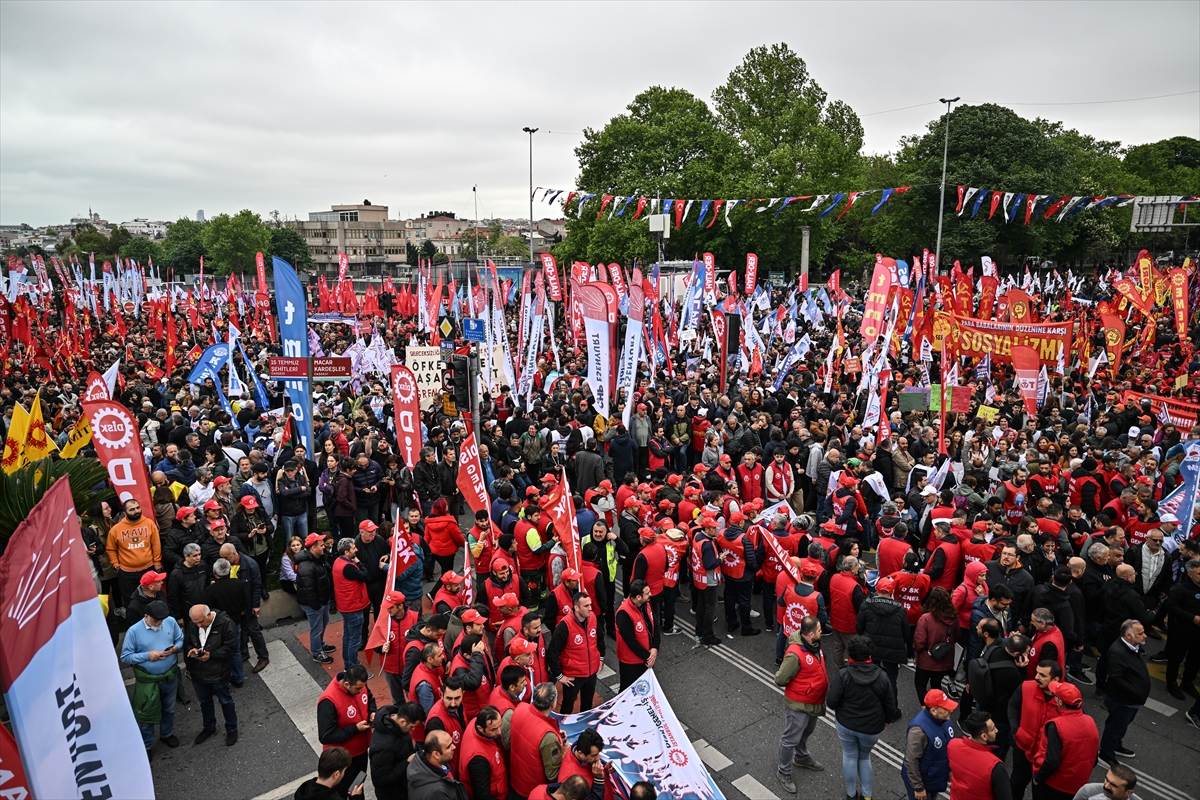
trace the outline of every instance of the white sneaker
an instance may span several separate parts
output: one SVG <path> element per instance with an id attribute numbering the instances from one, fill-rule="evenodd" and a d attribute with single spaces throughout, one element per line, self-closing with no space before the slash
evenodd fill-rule
<path id="1" fill-rule="evenodd" d="M 753 619 L 754 618 L 758 618 L 762 615 L 758 611 L 751 609 L 750 613 L 750 617 Z"/>

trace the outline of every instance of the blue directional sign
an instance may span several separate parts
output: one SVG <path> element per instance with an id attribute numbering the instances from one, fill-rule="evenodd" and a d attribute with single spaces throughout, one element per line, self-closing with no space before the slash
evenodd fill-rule
<path id="1" fill-rule="evenodd" d="M 464 318 L 462 322 L 464 338 L 469 341 L 482 342 L 486 341 L 485 325 L 485 321 L 480 319 Z"/>

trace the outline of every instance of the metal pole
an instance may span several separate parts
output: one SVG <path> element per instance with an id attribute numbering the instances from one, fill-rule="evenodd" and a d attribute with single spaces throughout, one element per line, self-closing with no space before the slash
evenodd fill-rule
<path id="1" fill-rule="evenodd" d="M 471 415 L 473 428 L 477 444 L 479 440 L 481 420 L 480 415 L 481 396 L 480 391 L 480 357 L 477 345 L 472 345 L 467 359 L 469 382 L 471 397 Z"/>
<path id="2" fill-rule="evenodd" d="M 939 198 L 939 215 L 937 235 L 935 247 L 935 265 L 940 266 L 940 246 L 942 235 L 945 191 L 947 167 L 948 149 L 949 118 L 952 104 L 958 101 L 960 97 L 950 99 L 940 98 L 939 102 L 947 104 L 947 109 L 945 119 L 945 130 L 943 164 Z"/>
<path id="3" fill-rule="evenodd" d="M 801 275 L 807 276 L 809 271 L 810 236 L 811 230 L 810 226 L 801 226 L 802 237 L 801 248 Z"/>
<path id="4" fill-rule="evenodd" d="M 538 131 L 538 128 L 523 127 L 523 131 L 529 134 L 529 207 L 529 242 L 530 254 L 529 261 L 532 266 L 534 263 L 533 226 L 533 189 L 532 166 L 532 135 Z"/>

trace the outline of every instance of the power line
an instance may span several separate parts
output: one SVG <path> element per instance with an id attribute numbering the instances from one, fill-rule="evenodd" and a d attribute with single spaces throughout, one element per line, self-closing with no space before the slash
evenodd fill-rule
<path id="1" fill-rule="evenodd" d="M 1123 103 L 1175 97 L 1197 94 L 1200 94 L 1200 90 L 1192 90 L 1182 92 L 1144 97 L 1091 101 L 1041 102 L 1034 103 L 1016 102 L 996 103 L 1005 106 L 1068 106 Z M 923 103 L 871 113 L 862 114 L 861 117 L 880 115 L 937 104 L 932 102 Z"/>
<path id="2" fill-rule="evenodd" d="M 877 112 L 873 112 L 861 115 L 862 116 L 871 116 L 896 112 L 930 105 L 935 105 L 938 103 L 930 101 L 932 102 L 923 103 Z"/>

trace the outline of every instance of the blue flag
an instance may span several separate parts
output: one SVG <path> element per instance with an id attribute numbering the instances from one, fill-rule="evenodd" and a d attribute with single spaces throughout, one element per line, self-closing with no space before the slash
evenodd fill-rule
<path id="1" fill-rule="evenodd" d="M 310 357 L 307 324 L 307 307 L 304 289 L 296 272 L 290 264 L 277 257 L 273 257 L 277 312 L 282 350 L 285 357 L 306 358 Z M 291 402 L 301 441 L 310 453 L 314 452 L 311 412 L 311 392 L 309 379 L 303 378 L 284 381 Z"/>
<path id="2" fill-rule="evenodd" d="M 254 396 L 260 411 L 266 411 L 269 407 L 269 399 L 262 383 L 244 349 L 239 338 L 238 344 L 245 366 L 251 377 Z"/>
<path id="3" fill-rule="evenodd" d="M 218 342 L 205 350 L 198 363 L 189 375 L 188 383 L 200 383 L 207 377 L 211 377 L 216 384 L 220 385 L 219 371 L 230 359 L 230 350 L 228 344 L 224 342 Z"/>

